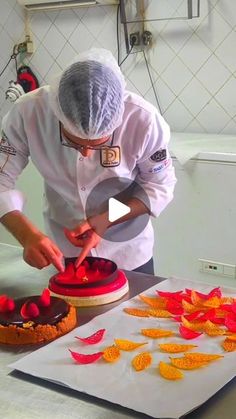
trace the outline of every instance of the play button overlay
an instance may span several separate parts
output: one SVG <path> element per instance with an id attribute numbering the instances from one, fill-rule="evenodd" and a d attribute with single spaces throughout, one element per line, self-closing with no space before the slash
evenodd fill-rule
<path id="1" fill-rule="evenodd" d="M 127 221 L 118 221 L 131 212 L 131 208 L 129 206 L 129 201 L 136 198 L 144 204 L 149 212 L 150 210 L 150 202 L 147 194 L 144 188 L 135 180 L 122 177 L 111 177 L 100 182 L 92 189 L 87 199 L 85 210 L 87 219 L 102 213 L 106 213 L 107 219 L 110 222 L 114 223 L 114 225 L 109 227 L 103 235 L 102 238 L 112 242 L 125 242 L 134 238 L 140 234 L 146 227 L 149 221 L 150 215 L 148 213 L 137 216 Z M 93 227 L 91 221 L 91 229 Z"/>
<path id="2" fill-rule="evenodd" d="M 110 222 L 113 222 L 121 218 L 131 212 L 131 211 L 130 207 L 126 205 L 114 198 L 109 198 L 108 209 L 108 218 Z"/>

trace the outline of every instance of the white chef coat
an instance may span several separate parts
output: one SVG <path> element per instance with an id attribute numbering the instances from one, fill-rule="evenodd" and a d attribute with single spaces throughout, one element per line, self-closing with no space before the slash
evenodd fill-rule
<path id="1" fill-rule="evenodd" d="M 73 246 L 66 238 L 63 232 L 63 227 L 74 228 L 82 220 L 86 218 L 85 211 L 86 200 L 93 187 L 103 180 L 116 176 L 136 180 L 145 190 L 149 197 L 152 215 L 157 217 L 172 199 L 174 187 L 176 180 L 172 163 L 167 147 L 170 135 L 168 126 L 155 107 L 136 94 L 126 91 L 125 96 L 125 107 L 122 124 L 114 132 L 114 146 L 119 146 L 121 151 L 121 161 L 119 166 L 113 167 L 103 167 L 100 162 L 100 151 L 92 151 L 91 156 L 84 158 L 78 151 L 61 145 L 59 122 L 52 110 L 49 103 L 49 86 L 44 86 L 19 98 L 2 121 L 2 140 L 0 144 L 0 218 L 7 213 L 14 210 L 22 211 L 25 199 L 22 193 L 15 188 L 15 181 L 27 164 L 29 156 L 44 179 L 45 192 L 44 197 L 44 216 L 47 234 L 55 241 L 65 256 L 70 257 L 78 256 L 81 249 Z M 120 268 L 132 270 L 145 263 L 152 257 L 154 240 L 153 228 L 150 220 L 144 230 L 134 238 L 123 242 L 112 242 L 102 239 L 96 248 L 91 250 L 91 255 L 112 259 Z"/>

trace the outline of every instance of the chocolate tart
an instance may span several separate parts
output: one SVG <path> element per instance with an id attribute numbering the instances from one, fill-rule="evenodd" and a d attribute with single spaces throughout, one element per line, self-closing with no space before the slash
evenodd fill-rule
<path id="1" fill-rule="evenodd" d="M 5 312 L 0 312 L 0 343 L 13 345 L 32 344 L 44 343 L 55 339 L 64 334 L 72 330 L 77 325 L 77 318 L 76 309 L 61 298 L 53 297 L 50 298 L 50 304 L 46 307 L 40 307 L 39 314 L 38 316 L 31 319 L 29 318 L 26 319 L 22 317 L 21 312 L 22 306 L 28 302 L 37 304 L 40 296 L 31 296 L 14 300 L 15 306 L 14 310 Z"/>

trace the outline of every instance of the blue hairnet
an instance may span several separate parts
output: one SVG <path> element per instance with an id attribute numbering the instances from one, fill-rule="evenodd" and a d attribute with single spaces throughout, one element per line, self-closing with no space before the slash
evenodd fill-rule
<path id="1" fill-rule="evenodd" d="M 124 107 L 124 89 L 125 85 L 123 76 L 114 58 L 110 52 L 102 49 L 95 49 L 81 55 L 83 59 L 78 59 L 69 66 L 56 81 L 54 85 L 52 84 L 51 92 L 52 98 L 51 102 L 55 114 L 69 132 L 81 138 L 88 139 L 96 139 L 108 136 L 121 124 Z M 101 59 L 105 54 L 113 59 L 107 60 Z"/>

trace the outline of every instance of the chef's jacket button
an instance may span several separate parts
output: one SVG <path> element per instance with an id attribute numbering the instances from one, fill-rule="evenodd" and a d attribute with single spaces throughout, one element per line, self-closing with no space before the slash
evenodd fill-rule
<path id="1" fill-rule="evenodd" d="M 84 191 L 87 189 L 85 187 L 81 187 L 81 190 Z"/>
<path id="2" fill-rule="evenodd" d="M 80 156 L 79 161 L 83 161 L 83 157 L 81 157 Z"/>

